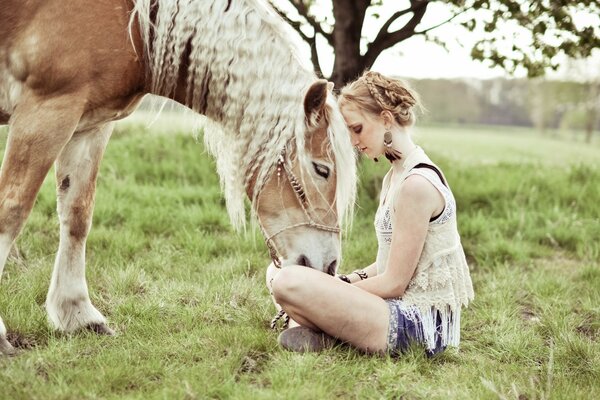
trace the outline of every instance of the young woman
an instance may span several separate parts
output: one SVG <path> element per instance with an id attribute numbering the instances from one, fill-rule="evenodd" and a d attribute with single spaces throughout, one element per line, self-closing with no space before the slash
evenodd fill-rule
<path id="1" fill-rule="evenodd" d="M 472 283 L 457 229 L 455 201 L 447 181 L 442 172 L 411 139 L 410 130 L 415 121 L 414 108 L 418 106 L 417 96 L 401 81 L 370 71 L 342 89 L 339 99 L 341 109 L 357 149 L 374 160 L 385 156 L 391 163 L 391 168 L 384 178 L 378 209 L 375 216 L 375 229 L 378 241 L 378 250 L 375 262 L 362 270 L 335 277 L 301 266 L 289 266 L 275 273 L 270 268 L 268 278 L 275 300 L 298 325 L 282 332 L 278 341 L 286 348 L 297 351 L 316 351 L 331 344 L 331 336 L 367 352 L 398 354 L 414 344 L 422 346 L 429 356 L 442 351 L 448 346 L 459 346 L 461 309 L 473 299 Z"/>

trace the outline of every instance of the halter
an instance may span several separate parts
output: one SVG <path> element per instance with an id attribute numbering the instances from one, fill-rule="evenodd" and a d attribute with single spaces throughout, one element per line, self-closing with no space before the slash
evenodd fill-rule
<path id="1" fill-rule="evenodd" d="M 300 204 L 307 221 L 287 226 L 269 235 L 259 219 L 259 224 L 265 238 L 265 241 L 270 253 L 271 258 L 276 268 L 281 268 L 281 263 L 279 255 L 273 239 L 278 235 L 287 230 L 302 226 L 307 226 L 324 231 L 336 233 L 340 233 L 340 228 L 336 226 L 331 226 L 317 223 L 312 217 L 307 207 L 308 203 L 304 189 L 293 173 L 285 158 L 285 148 L 280 155 L 277 162 L 277 175 L 280 179 L 282 168 L 285 173 L 291 185 L 297 199 Z"/>

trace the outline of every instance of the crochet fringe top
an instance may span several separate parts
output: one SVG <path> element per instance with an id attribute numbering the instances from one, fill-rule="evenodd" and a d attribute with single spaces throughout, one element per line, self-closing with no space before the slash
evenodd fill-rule
<path id="1" fill-rule="evenodd" d="M 426 164 L 434 167 L 441 171 L 429 158 L 419 146 L 410 152 L 404 163 L 404 173 L 396 180 L 397 184 L 392 186 L 390 172 L 384 178 L 382 195 L 375 219 L 375 226 L 378 242 L 377 267 L 379 275 L 385 270 L 391 245 L 394 195 L 398 188 L 409 175 L 418 174 L 426 178 L 440 191 L 445 201 L 445 206 L 440 216 L 430 222 L 423 249 L 415 271 L 401 299 L 405 308 L 405 315 L 415 321 L 421 321 L 422 330 L 416 333 L 429 350 L 436 348 L 436 328 L 441 318 L 442 336 L 442 345 L 458 347 L 460 340 L 460 316 L 462 306 L 466 306 L 474 298 L 474 294 L 469 270 L 461 243 L 457 227 L 455 201 L 444 176 L 443 182 L 434 170 L 426 168 L 414 168 L 420 164 Z"/>

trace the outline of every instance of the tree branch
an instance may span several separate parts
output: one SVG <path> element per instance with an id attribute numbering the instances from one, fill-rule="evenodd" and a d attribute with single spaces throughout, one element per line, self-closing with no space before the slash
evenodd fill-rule
<path id="1" fill-rule="evenodd" d="M 298 12 L 313 28 L 315 32 L 315 37 L 317 32 L 322 35 L 332 46 L 333 43 L 333 39 L 331 34 L 324 31 L 321 26 L 319 22 L 317 21 L 309 14 L 308 9 L 302 0 L 289 0 L 290 3 L 295 7 Z"/>
<path id="2" fill-rule="evenodd" d="M 399 18 L 409 13 L 414 12 L 418 9 L 416 8 L 423 7 L 421 6 L 423 5 L 413 1 L 411 7 L 408 8 L 397 12 L 392 15 L 384 24 L 380 30 L 378 34 L 378 36 L 382 34 L 383 33 L 388 33 L 389 27 Z M 427 4 L 430 0 L 426 0 Z"/>
<path id="3" fill-rule="evenodd" d="M 298 21 L 295 21 L 290 18 L 271 1 L 269 1 L 274 11 L 288 23 L 302 38 L 305 41 L 310 45 L 311 40 L 315 38 L 307 35 L 300 29 L 302 24 Z"/>
<path id="4" fill-rule="evenodd" d="M 377 36 L 369 46 L 367 51 L 364 56 L 366 66 L 370 67 L 383 50 L 387 49 L 395 44 L 407 39 L 414 35 L 416 26 L 420 23 L 426 11 L 427 6 L 431 0 L 411 0 L 411 8 L 397 12 L 387 21 L 379 32 Z M 388 31 L 389 26 L 401 15 L 404 15 L 410 12 L 414 14 L 404 27 L 393 32 Z"/>
<path id="5" fill-rule="evenodd" d="M 310 47 L 311 51 L 311 61 L 315 69 L 315 72 L 320 76 L 318 77 L 323 77 L 322 68 L 321 70 L 319 59 L 316 43 L 316 31 L 314 36 L 309 36 L 302 31 L 301 28 L 302 23 L 298 21 L 295 21 L 290 18 L 271 1 L 269 2 L 276 13 L 277 13 L 293 28 Z"/>
<path id="6" fill-rule="evenodd" d="M 309 43 L 311 51 L 311 61 L 315 70 L 315 71 L 319 78 L 324 78 L 323 73 L 321 68 L 316 44 L 316 34 L 312 39 L 310 43 Z"/>
<path id="7" fill-rule="evenodd" d="M 466 10 L 462 10 L 445 21 L 438 24 L 430 27 L 421 31 L 415 32 L 414 31 L 414 35 L 421 35 L 426 33 L 443 25 L 451 21 L 458 16 L 466 12 Z"/>

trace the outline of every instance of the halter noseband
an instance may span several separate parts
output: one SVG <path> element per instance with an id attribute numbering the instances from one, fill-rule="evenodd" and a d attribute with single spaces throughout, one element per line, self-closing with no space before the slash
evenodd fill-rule
<path id="1" fill-rule="evenodd" d="M 287 230 L 302 226 L 307 226 L 328 232 L 339 233 L 341 228 L 317 223 L 311 216 L 307 208 L 308 204 L 305 191 L 300 183 L 293 173 L 285 158 L 285 148 L 277 160 L 277 175 L 279 179 L 281 176 L 281 170 L 283 169 L 289 181 L 295 195 L 306 217 L 306 221 L 287 226 L 269 235 L 264 227 L 259 218 L 259 224 L 264 235 L 266 244 L 269 250 L 271 258 L 276 268 L 281 268 L 281 263 L 279 255 L 273 239 L 278 235 Z"/>

